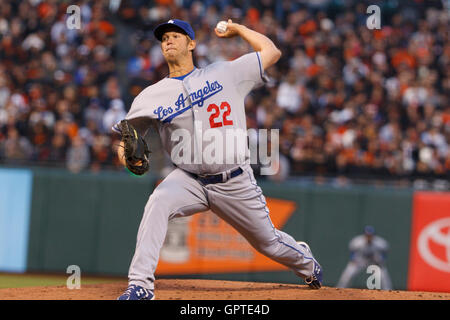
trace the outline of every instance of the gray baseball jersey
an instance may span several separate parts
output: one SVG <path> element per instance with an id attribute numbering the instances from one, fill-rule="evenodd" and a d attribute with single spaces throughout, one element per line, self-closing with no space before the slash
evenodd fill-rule
<path id="1" fill-rule="evenodd" d="M 255 52 L 245 55 L 233 61 L 218 62 L 201 69 L 196 68 L 182 80 L 174 78 L 166 78 L 146 88 L 135 98 L 125 119 L 141 118 L 142 117 L 157 120 L 158 129 L 163 146 L 177 167 L 196 174 L 214 174 L 234 168 L 249 161 L 249 152 L 245 134 L 247 130 L 245 112 L 244 99 L 251 89 L 263 83 L 263 73 L 259 53 Z M 207 149 L 217 152 L 211 156 Z M 188 154 L 178 155 L 183 152 L 188 152 Z"/>
<path id="2" fill-rule="evenodd" d="M 182 79 L 166 78 L 143 90 L 134 100 L 126 119 L 145 118 L 156 120 L 162 144 L 173 160 L 183 142 L 178 140 L 180 131 L 188 134 L 187 146 L 192 146 L 194 152 L 175 165 L 178 166 L 158 185 L 151 195 L 145 207 L 143 217 L 139 228 L 135 253 L 129 269 L 129 283 L 139 285 L 148 289 L 154 289 L 154 276 L 160 253 L 166 234 L 169 220 L 176 217 L 184 217 L 210 209 L 241 233 L 255 249 L 276 261 L 292 269 L 294 273 L 303 278 L 308 277 L 312 274 L 314 266 L 313 256 L 304 247 L 299 245 L 293 237 L 275 228 L 271 221 L 265 199 L 255 179 L 249 161 L 247 144 L 241 149 L 229 148 L 229 141 L 220 146 L 223 153 L 217 158 L 215 163 L 209 163 L 205 153 L 209 145 L 200 143 L 207 131 L 226 137 L 229 129 L 246 131 L 246 123 L 244 99 L 251 89 L 263 83 L 263 71 L 259 53 L 253 52 L 232 61 L 214 63 L 205 68 L 195 69 Z M 227 179 L 219 183 L 202 183 L 194 174 L 205 174 L 226 173 Z M 230 172 L 239 167 L 243 172 L 231 178 Z"/>
<path id="3" fill-rule="evenodd" d="M 377 265 L 380 269 L 381 285 L 381 289 L 386 290 L 392 289 L 392 283 L 385 262 L 386 257 L 389 246 L 388 242 L 384 239 L 378 236 L 373 236 L 372 240 L 369 244 L 365 235 L 359 235 L 352 239 L 349 244 L 349 249 L 351 253 L 350 259 L 341 275 L 336 287 L 345 288 L 350 286 L 355 276 L 364 271 L 369 265 Z"/>
<path id="4" fill-rule="evenodd" d="M 389 245 L 386 240 L 378 236 L 373 236 L 372 240 L 369 244 L 365 235 L 359 235 L 351 240 L 349 244 L 349 249 L 351 253 L 351 260 L 359 264 L 366 266 L 372 264 L 377 264 L 379 265 L 384 264 L 386 255 L 389 248 Z"/>

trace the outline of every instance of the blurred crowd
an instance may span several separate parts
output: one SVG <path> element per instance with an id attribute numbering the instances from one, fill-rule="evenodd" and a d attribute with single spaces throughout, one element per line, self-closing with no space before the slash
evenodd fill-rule
<path id="1" fill-rule="evenodd" d="M 280 129 L 281 175 L 345 176 L 364 177 L 450 177 L 450 45 L 449 32 L 450 14 L 445 1 L 399 1 L 313 0 L 281 1 L 223 0 L 219 1 L 161 0 L 48 1 L 32 0 L 23 1 L 3 0 L 0 9 L 0 163 L 65 166 L 75 173 L 85 170 L 122 169 L 114 156 L 119 137 L 110 130 L 111 125 L 124 117 L 133 99 L 142 89 L 166 76 L 168 71 L 160 51 L 159 42 L 152 37 L 152 29 L 158 24 L 171 18 L 179 18 L 190 22 L 196 33 L 195 63 L 199 68 L 215 61 L 233 59 L 249 51 L 249 45 L 239 38 L 227 40 L 218 39 L 212 31 L 218 21 L 230 18 L 270 37 L 283 53 L 279 63 L 265 71 L 270 79 L 266 86 L 252 92 L 246 99 L 248 128 Z M 373 4 L 379 5 L 381 12 L 381 30 L 370 30 L 367 26 L 367 7 Z M 81 29 L 67 29 L 67 7 L 73 4 L 80 6 Z"/>

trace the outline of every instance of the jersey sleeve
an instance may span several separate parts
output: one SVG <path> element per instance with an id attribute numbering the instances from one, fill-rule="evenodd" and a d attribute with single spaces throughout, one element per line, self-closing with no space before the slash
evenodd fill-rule
<path id="1" fill-rule="evenodd" d="M 253 89 L 260 86 L 266 82 L 266 77 L 265 77 L 260 55 L 260 52 L 251 52 L 240 57 L 230 62 L 230 70 L 232 74 L 234 83 L 235 83 L 239 92 L 244 96 L 245 96 Z"/>
<path id="2" fill-rule="evenodd" d="M 383 252 L 387 252 L 389 249 L 389 244 L 385 239 L 378 237 L 376 239 L 379 250 Z"/>
<path id="3" fill-rule="evenodd" d="M 154 109 L 152 103 L 154 100 L 151 93 L 152 91 L 150 87 L 148 87 L 135 97 L 129 110 L 124 119 L 129 120 L 140 118 L 145 118 L 149 120 L 154 120 L 158 118 L 154 112 L 153 113 Z M 112 130 L 119 133 L 118 125 L 120 121 L 113 125 Z"/>

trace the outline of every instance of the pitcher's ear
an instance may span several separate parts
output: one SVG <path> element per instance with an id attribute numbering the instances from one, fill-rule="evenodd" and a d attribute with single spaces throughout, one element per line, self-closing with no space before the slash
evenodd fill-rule
<path id="1" fill-rule="evenodd" d="M 189 37 L 190 42 L 189 40 L 188 48 L 191 52 L 192 51 L 195 49 L 196 45 L 196 41 L 195 40 L 191 40 Z"/>

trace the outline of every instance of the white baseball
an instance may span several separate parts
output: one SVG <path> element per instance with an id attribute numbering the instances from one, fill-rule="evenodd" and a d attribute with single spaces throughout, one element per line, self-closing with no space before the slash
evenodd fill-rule
<path id="1" fill-rule="evenodd" d="M 220 21 L 216 26 L 217 29 L 219 33 L 225 33 L 227 29 L 227 22 L 225 21 Z"/>

